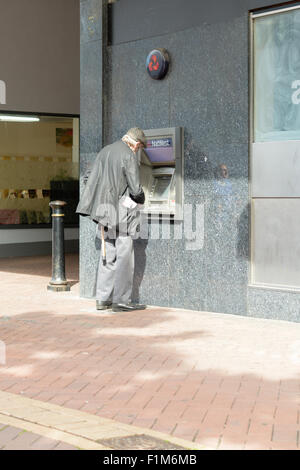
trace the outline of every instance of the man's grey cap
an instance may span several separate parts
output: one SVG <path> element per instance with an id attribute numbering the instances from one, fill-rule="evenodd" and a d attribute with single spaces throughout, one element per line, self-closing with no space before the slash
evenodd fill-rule
<path id="1" fill-rule="evenodd" d="M 126 134 L 136 141 L 141 142 L 146 148 L 147 144 L 147 140 L 145 135 L 142 129 L 136 127 L 128 130 Z"/>

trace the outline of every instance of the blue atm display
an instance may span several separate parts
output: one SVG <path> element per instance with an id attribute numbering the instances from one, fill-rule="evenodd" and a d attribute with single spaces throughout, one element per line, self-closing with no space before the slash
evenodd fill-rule
<path id="1" fill-rule="evenodd" d="M 147 148 L 144 150 L 149 159 L 152 164 L 161 164 L 174 163 L 175 159 L 173 146 L 172 137 L 162 137 L 158 138 L 151 138 L 147 140 Z"/>

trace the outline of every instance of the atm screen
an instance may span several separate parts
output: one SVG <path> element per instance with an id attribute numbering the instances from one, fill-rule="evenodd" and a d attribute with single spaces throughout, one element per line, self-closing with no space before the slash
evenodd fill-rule
<path id="1" fill-rule="evenodd" d="M 172 137 L 160 137 L 156 138 L 147 138 L 147 148 L 144 150 L 149 159 L 151 163 L 157 165 L 161 164 L 163 165 L 167 163 L 174 163 L 175 161 L 173 142 Z"/>

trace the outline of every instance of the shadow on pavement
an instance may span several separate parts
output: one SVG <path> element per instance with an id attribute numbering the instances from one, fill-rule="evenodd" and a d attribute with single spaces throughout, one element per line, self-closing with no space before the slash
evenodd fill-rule
<path id="1" fill-rule="evenodd" d="M 7 362 L 5 366 L 0 367 L 0 389 L 6 391 L 84 411 L 138 426 L 153 429 L 217 448 L 297 448 L 299 433 L 299 373 L 293 377 L 272 380 L 268 378 L 276 366 L 276 360 L 265 359 L 265 372 L 257 367 L 258 372 L 248 372 L 258 359 L 254 351 L 260 345 L 246 342 L 239 343 L 233 350 L 233 342 L 240 340 L 231 332 L 231 343 L 224 340 L 206 320 L 204 329 L 199 329 L 199 323 L 194 321 L 196 312 L 178 312 L 162 309 L 149 311 L 100 315 L 96 314 L 59 313 L 43 310 L 28 312 L 0 321 L 1 340 L 5 342 Z M 287 377 L 283 370 L 282 377 Z"/>

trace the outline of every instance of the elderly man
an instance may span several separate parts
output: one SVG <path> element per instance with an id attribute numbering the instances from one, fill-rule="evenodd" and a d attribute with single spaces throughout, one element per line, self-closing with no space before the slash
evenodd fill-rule
<path id="1" fill-rule="evenodd" d="M 104 310 L 112 308 L 113 312 L 140 310 L 147 306 L 131 303 L 131 297 L 133 284 L 134 262 L 133 239 L 139 229 L 139 218 L 138 205 L 144 203 L 145 198 L 143 190 L 140 184 L 139 173 L 139 167 L 136 154 L 139 149 L 146 146 L 146 138 L 144 132 L 138 128 L 130 128 L 121 140 L 103 148 L 98 155 L 92 166 L 84 176 L 85 187 L 76 212 L 89 217 L 98 224 L 97 236 L 102 238 L 102 247 L 105 242 L 105 257 L 101 254 L 98 268 L 96 292 L 96 310 Z"/>

